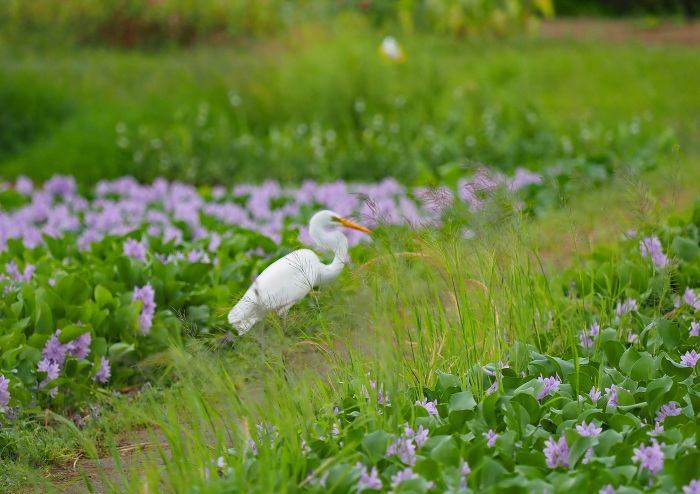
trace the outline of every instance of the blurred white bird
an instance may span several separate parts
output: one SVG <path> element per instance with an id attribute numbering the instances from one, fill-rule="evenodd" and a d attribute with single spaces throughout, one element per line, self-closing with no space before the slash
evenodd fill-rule
<path id="1" fill-rule="evenodd" d="M 317 213 L 311 218 L 309 233 L 314 242 L 325 251 L 332 251 L 335 256 L 329 265 L 322 264 L 316 253 L 308 249 L 297 250 L 274 262 L 261 273 L 242 297 L 228 314 L 228 322 L 242 335 L 249 331 L 254 324 L 273 311 L 284 318 L 291 307 L 305 297 L 311 289 L 329 283 L 339 276 L 343 269 L 348 256 L 348 241 L 344 234 L 335 228 L 344 226 L 372 234 L 373 232 L 349 221 L 330 211 L 324 210 Z"/>
<path id="2" fill-rule="evenodd" d="M 394 62 L 399 63 L 403 63 L 405 60 L 405 56 L 401 47 L 397 40 L 391 36 L 386 36 L 383 40 L 380 49 L 380 53 L 385 57 Z"/>

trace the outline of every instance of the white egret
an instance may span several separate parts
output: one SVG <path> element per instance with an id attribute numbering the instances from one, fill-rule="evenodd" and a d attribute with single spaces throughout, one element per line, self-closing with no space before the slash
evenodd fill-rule
<path id="1" fill-rule="evenodd" d="M 285 317 L 290 308 L 306 296 L 312 288 L 322 286 L 336 279 L 344 268 L 348 254 L 348 242 L 346 236 L 335 228 L 342 226 L 373 234 L 373 232 L 349 221 L 330 211 L 324 210 L 317 213 L 311 218 L 309 232 L 312 239 L 322 250 L 333 252 L 335 257 L 329 265 L 323 264 L 316 253 L 309 249 L 296 250 L 271 264 L 262 272 L 228 314 L 228 322 L 242 335 L 249 331 L 254 324 L 272 312 L 276 312 L 279 317 Z"/>

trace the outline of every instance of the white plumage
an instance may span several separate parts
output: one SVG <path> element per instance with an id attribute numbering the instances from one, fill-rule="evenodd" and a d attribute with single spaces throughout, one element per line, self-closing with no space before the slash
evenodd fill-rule
<path id="1" fill-rule="evenodd" d="M 322 286 L 338 277 L 344 268 L 348 253 L 348 245 L 346 236 L 333 228 L 343 226 L 360 230 L 371 234 L 371 231 L 348 221 L 331 211 L 324 210 L 317 213 L 311 219 L 309 232 L 311 237 L 318 246 L 324 250 L 334 252 L 335 257 L 329 265 L 322 264 L 316 253 L 308 249 L 300 249 L 289 254 L 271 264 L 260 274 L 243 296 L 228 314 L 228 322 L 241 334 L 245 334 L 256 323 L 272 312 L 276 312 L 280 317 L 285 317 L 290 308 L 306 296 L 312 288 Z"/>

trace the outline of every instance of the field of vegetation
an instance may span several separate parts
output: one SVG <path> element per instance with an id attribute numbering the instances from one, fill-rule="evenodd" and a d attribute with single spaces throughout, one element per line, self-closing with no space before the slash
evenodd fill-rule
<path id="1" fill-rule="evenodd" d="M 503 492 L 700 493 L 700 224 L 700 99 L 693 83 L 700 78 L 696 47 L 549 39 L 536 35 L 537 18 L 552 15 L 552 2 L 475 2 L 472 11 L 458 2 L 429 2 L 429 15 L 420 16 L 419 2 L 337 2 L 330 12 L 325 3 L 247 2 L 74 2 L 38 1 L 0 5 L 0 231 L 0 487 L 6 492 L 384 492 L 439 493 Z M 336 282 L 312 292 L 282 319 L 271 316 L 241 336 L 227 323 L 227 313 L 255 278 L 274 260 L 312 243 L 307 221 L 324 208 L 374 230 L 374 235 L 347 233 L 351 259 Z M 380 48 L 388 34 L 400 42 L 400 58 Z"/>

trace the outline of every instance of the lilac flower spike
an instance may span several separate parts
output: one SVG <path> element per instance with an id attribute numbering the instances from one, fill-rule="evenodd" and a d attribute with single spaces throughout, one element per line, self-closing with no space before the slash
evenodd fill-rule
<path id="1" fill-rule="evenodd" d="M 492 428 L 486 433 L 481 434 L 485 436 L 488 438 L 487 445 L 490 448 L 494 446 L 499 436 L 499 435 L 494 432 Z"/>
<path id="2" fill-rule="evenodd" d="M 561 380 L 558 375 L 556 377 L 552 377 L 544 378 L 541 374 L 538 380 L 544 383 L 544 386 L 538 397 L 538 401 L 542 400 L 546 396 L 550 394 L 550 392 L 557 392 L 561 383 Z"/>
<path id="3" fill-rule="evenodd" d="M 608 484 L 602 488 L 598 491 L 598 494 L 615 494 L 616 490 L 612 484 Z"/>
<path id="4" fill-rule="evenodd" d="M 377 381 L 370 381 L 370 384 L 372 391 L 377 393 L 377 402 L 379 405 L 388 404 L 388 394 L 385 394 L 383 384 L 380 385 L 379 390 L 377 390 Z M 365 392 L 366 398 L 368 400 L 370 400 L 370 396 L 368 392 Z"/>
<path id="5" fill-rule="evenodd" d="M 95 375 L 93 379 L 102 383 L 107 383 L 111 376 L 111 369 L 109 361 L 106 357 L 102 356 L 101 359 L 101 364 L 100 368 Z"/>
<path id="6" fill-rule="evenodd" d="M 60 369 L 57 363 L 46 358 L 39 361 L 37 369 L 38 372 L 47 372 L 47 377 L 39 385 L 40 389 L 44 387 L 51 381 L 58 378 L 60 374 Z M 57 386 L 48 391 L 50 396 L 56 396 L 58 390 Z"/>
<path id="7" fill-rule="evenodd" d="M 398 472 L 391 477 L 391 485 L 392 489 L 395 489 L 404 481 L 418 478 L 419 476 L 413 472 L 413 471 L 410 467 Z"/>
<path id="8" fill-rule="evenodd" d="M 577 432 L 583 437 L 587 437 L 599 435 L 602 430 L 602 428 L 596 426 L 594 423 L 586 424 L 585 419 L 581 425 L 577 425 L 576 428 Z"/>
<path id="9" fill-rule="evenodd" d="M 0 409 L 2 409 L 8 405 L 10 400 L 9 385 L 10 381 L 4 375 L 0 374 Z"/>
<path id="10" fill-rule="evenodd" d="M 141 331 L 145 336 L 149 333 L 153 323 L 153 319 L 155 312 L 156 305 L 154 301 L 155 297 L 155 292 L 149 282 L 141 288 L 137 287 L 134 287 L 134 294 L 131 302 L 141 301 L 143 305 L 142 304 L 141 312 L 139 316 L 139 322 Z"/>
<path id="11" fill-rule="evenodd" d="M 683 487 L 683 493 L 686 494 L 700 494 L 700 480 L 694 479 L 696 480 L 691 480 L 689 484 L 688 485 Z"/>
<path id="12" fill-rule="evenodd" d="M 123 252 L 124 256 L 128 257 L 144 262 L 146 261 L 147 245 L 145 240 L 140 242 L 132 238 L 129 238 L 124 242 L 123 247 Z"/>
<path id="13" fill-rule="evenodd" d="M 368 468 L 361 463 L 359 461 L 356 465 L 357 468 L 361 470 L 361 477 L 358 483 L 357 488 L 357 492 L 361 492 L 367 489 L 376 490 L 382 490 L 383 484 L 378 474 L 377 468 L 373 465 L 371 472 L 368 472 Z"/>
<path id="14" fill-rule="evenodd" d="M 700 323 L 695 322 L 697 321 L 692 321 L 690 327 L 689 337 L 690 336 L 700 336 Z"/>
<path id="15" fill-rule="evenodd" d="M 600 399 L 602 395 L 599 389 L 594 386 L 593 386 L 588 394 L 592 401 L 596 402 Z"/>
<path id="16" fill-rule="evenodd" d="M 424 397 L 423 401 L 417 400 L 415 403 L 416 406 L 420 406 L 427 410 L 430 415 L 440 416 L 437 408 L 437 400 L 429 403 L 427 397 Z"/>
<path id="17" fill-rule="evenodd" d="M 647 237 L 639 242 L 641 256 L 645 258 L 650 257 L 655 267 L 665 267 L 668 263 L 668 257 L 663 253 L 663 249 L 660 240 L 655 236 Z"/>
<path id="18" fill-rule="evenodd" d="M 683 302 L 692 307 L 696 310 L 700 310 L 700 295 L 696 294 L 694 290 L 688 287 L 687 286 L 682 298 Z"/>
<path id="19" fill-rule="evenodd" d="M 656 475 L 663 467 L 664 454 L 660 447 L 665 446 L 664 442 L 660 445 L 655 439 L 651 439 L 650 446 L 646 447 L 643 442 L 639 447 L 633 449 L 634 455 L 631 460 L 635 463 L 640 463 L 640 469 L 647 468 L 652 475 Z"/>
<path id="20" fill-rule="evenodd" d="M 427 442 L 428 438 L 429 431 L 428 429 L 424 429 L 422 425 L 421 425 L 416 433 L 414 438 L 416 442 L 417 447 L 420 448 Z"/>
<path id="21" fill-rule="evenodd" d="M 695 367 L 700 359 L 700 354 L 697 353 L 695 349 L 686 353 L 685 355 L 681 356 L 681 363 L 686 366 L 691 367 Z"/>
<path id="22" fill-rule="evenodd" d="M 616 392 L 617 385 L 613 384 L 612 383 L 610 388 L 605 388 L 606 393 L 610 393 L 611 394 L 610 398 L 608 402 L 608 405 L 617 407 L 618 406 L 618 402 L 617 391 Z"/>
<path id="23" fill-rule="evenodd" d="M 556 442 L 551 436 L 545 444 L 545 448 L 543 451 L 546 458 L 546 463 L 549 468 L 555 468 L 560 465 L 565 468 L 568 468 L 569 448 L 565 436 L 562 435 L 560 439 Z"/>
<path id="24" fill-rule="evenodd" d="M 467 482 L 466 477 L 470 472 L 471 474 L 471 470 L 468 463 L 462 459 L 460 459 L 461 464 L 460 467 L 460 489 L 466 489 L 467 485 Z"/>
<path id="25" fill-rule="evenodd" d="M 681 409 L 677 407 L 674 402 L 671 402 L 667 405 L 663 405 L 660 410 L 656 414 L 656 419 L 655 419 L 658 423 L 662 423 L 666 417 L 671 416 L 677 416 L 681 414 Z"/>
<path id="26" fill-rule="evenodd" d="M 638 310 L 638 302 L 634 299 L 629 298 L 623 302 L 619 301 L 616 308 L 616 313 L 617 319 L 619 322 L 620 317 L 632 311 Z"/>

